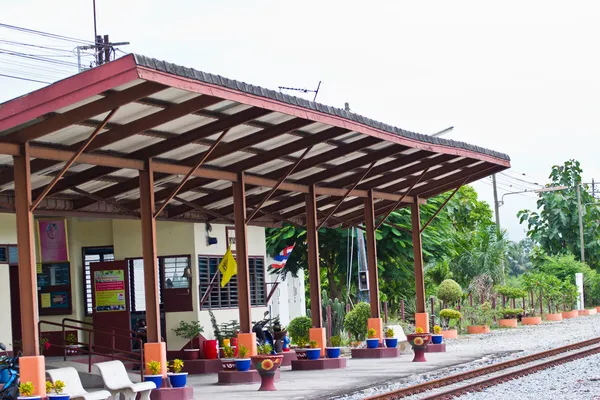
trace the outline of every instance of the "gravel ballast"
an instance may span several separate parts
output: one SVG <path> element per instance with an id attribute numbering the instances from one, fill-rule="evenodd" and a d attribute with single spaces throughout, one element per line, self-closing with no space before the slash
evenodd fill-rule
<path id="1" fill-rule="evenodd" d="M 533 326 L 521 326 L 511 329 L 497 329 L 486 335 L 461 335 L 458 339 L 446 341 L 448 353 L 468 352 L 477 349 L 487 355 L 483 358 L 474 362 L 440 370 L 427 374 L 413 376 L 394 382 L 389 382 L 385 386 L 369 388 L 337 399 L 352 400 L 383 393 L 481 367 L 502 361 L 563 346 L 593 338 L 600 337 L 600 315 L 563 320 L 559 322 L 545 322 L 541 325 Z M 523 392 L 509 389 L 521 387 L 521 379 L 501 385 L 506 392 L 491 392 L 495 388 L 490 388 L 485 392 L 477 394 L 469 394 L 470 398 L 480 399 L 510 398 L 511 400 L 520 399 L 560 398 L 563 389 L 569 393 L 569 387 L 579 387 L 583 390 L 590 388 L 591 392 L 581 392 L 588 394 L 583 396 L 575 395 L 566 398 L 589 399 L 600 398 L 600 381 L 592 380 L 600 376 L 600 369 L 597 363 L 595 368 L 584 367 L 594 360 L 598 361 L 600 357 L 594 356 L 560 366 L 555 368 L 561 368 L 559 374 L 565 375 L 563 379 L 545 378 L 546 374 L 552 376 L 550 370 L 534 374 L 527 378 L 535 382 L 537 376 L 541 383 L 532 385 L 539 385 L 539 391 L 523 390 Z M 573 377 L 565 373 L 574 363 L 582 365 L 581 369 L 574 370 Z M 553 389 L 558 392 L 556 396 L 546 391 Z M 425 395 L 422 394 L 409 399 L 417 399 Z M 509 397 L 502 397 L 507 393 Z"/>

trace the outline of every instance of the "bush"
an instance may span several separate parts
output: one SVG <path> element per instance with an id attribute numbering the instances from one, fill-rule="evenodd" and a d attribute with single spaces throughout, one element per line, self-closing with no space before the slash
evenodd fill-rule
<path id="1" fill-rule="evenodd" d="M 514 309 L 510 308 L 499 309 L 499 314 L 501 315 L 503 319 L 512 319 L 516 318 L 519 314 L 521 314 L 525 311 L 521 308 Z"/>
<path id="2" fill-rule="evenodd" d="M 455 281 L 451 279 L 446 279 L 438 286 L 437 297 L 441 300 L 446 303 L 450 303 L 458 301 L 462 298 L 462 290 L 459 284 Z"/>
<path id="3" fill-rule="evenodd" d="M 470 321 L 471 325 L 490 325 L 492 322 L 495 314 L 495 310 L 493 310 L 489 302 L 487 302 L 475 307 L 470 307 L 465 310 L 466 318 Z"/>
<path id="4" fill-rule="evenodd" d="M 462 314 L 458 311 L 450 309 L 444 309 L 440 311 L 440 317 L 447 320 L 458 320 L 461 318 Z"/>
<path id="5" fill-rule="evenodd" d="M 312 326 L 312 320 L 308 317 L 304 316 L 294 318 L 288 325 L 287 329 L 294 343 L 298 344 L 298 340 L 303 339 L 307 341 L 309 337 L 309 331 Z"/>
<path id="6" fill-rule="evenodd" d="M 525 290 L 516 287 L 506 286 L 497 286 L 496 285 L 495 290 L 497 294 L 502 295 L 508 299 L 517 299 L 522 298 L 527 296 L 527 294 Z"/>
<path id="7" fill-rule="evenodd" d="M 355 340 L 360 341 L 364 340 L 367 333 L 367 324 L 370 317 L 370 304 L 363 302 L 356 305 L 348 314 L 347 312 L 344 322 L 344 326 L 345 328 Z"/>

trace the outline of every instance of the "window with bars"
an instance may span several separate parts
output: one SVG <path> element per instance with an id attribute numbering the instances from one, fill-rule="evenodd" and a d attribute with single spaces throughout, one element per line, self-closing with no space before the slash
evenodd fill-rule
<path id="1" fill-rule="evenodd" d="M 223 289 L 220 284 L 221 276 L 218 267 L 222 257 L 216 256 L 199 256 L 199 273 L 200 295 L 201 298 L 205 295 L 213 278 L 215 279 L 212 289 L 209 295 L 202 306 L 204 308 L 238 308 L 238 290 L 237 281 L 235 275 Z M 249 265 L 250 295 L 252 306 L 262 306 L 266 305 L 266 297 L 265 274 L 264 258 L 257 256 L 252 256 L 248 257 Z"/>
<path id="2" fill-rule="evenodd" d="M 185 269 L 190 267 L 190 256 L 159 256 L 157 262 L 159 277 L 159 299 L 161 307 L 163 306 L 163 290 L 174 288 L 189 288 L 189 280 L 183 277 Z M 135 259 L 128 259 L 130 290 L 130 308 L 131 312 L 145 312 L 146 308 L 145 297 L 143 258 L 137 258 Z"/>
<path id="3" fill-rule="evenodd" d="M 11 245 L 0 245 L 0 263 L 5 263 L 11 265 L 18 265 L 18 251 L 17 246 Z"/>
<path id="4" fill-rule="evenodd" d="M 92 286 L 90 268 L 90 263 L 101 262 L 114 261 L 114 251 L 113 247 L 85 247 L 81 249 L 83 253 L 84 271 L 85 303 L 85 309 L 88 316 L 92 314 Z"/>

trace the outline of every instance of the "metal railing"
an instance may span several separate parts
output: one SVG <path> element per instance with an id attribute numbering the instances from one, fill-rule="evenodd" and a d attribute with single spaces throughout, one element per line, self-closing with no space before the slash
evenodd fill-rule
<path id="1" fill-rule="evenodd" d="M 62 323 L 40 320 L 38 323 L 38 328 L 41 333 L 41 324 L 61 327 L 62 331 L 63 343 L 59 344 L 52 343 L 53 346 L 63 349 L 63 357 L 66 362 L 68 350 L 70 345 L 85 346 L 77 348 L 81 352 L 86 352 L 88 356 L 88 372 L 92 372 L 92 355 L 98 355 L 107 357 L 125 362 L 132 362 L 140 365 L 140 375 L 143 381 L 144 370 L 143 365 L 144 356 L 143 351 L 143 341 L 139 337 L 135 337 L 136 332 L 131 330 L 95 325 L 89 322 L 76 320 L 68 318 L 63 318 Z M 78 338 L 76 343 L 66 345 L 66 328 L 86 333 L 88 337 L 88 342 L 79 342 Z M 133 343 L 138 343 L 140 351 L 138 352 L 120 349 L 116 349 L 116 342 L 117 338 L 123 338 L 128 340 Z M 95 343 L 96 334 L 106 335 L 110 335 L 111 341 L 111 346 L 99 345 Z M 79 326 L 66 324 L 68 322 L 91 327 L 89 328 Z"/>

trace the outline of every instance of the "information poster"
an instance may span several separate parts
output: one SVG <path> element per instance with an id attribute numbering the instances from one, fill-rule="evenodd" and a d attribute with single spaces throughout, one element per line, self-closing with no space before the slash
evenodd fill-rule
<path id="1" fill-rule="evenodd" d="M 69 298 L 67 292 L 54 292 L 50 293 L 40 293 L 41 301 L 41 309 L 65 309 L 69 308 Z"/>
<path id="2" fill-rule="evenodd" d="M 36 220 L 38 229 L 38 254 L 39 252 L 38 262 L 44 263 L 49 262 L 69 261 L 67 239 L 67 228 L 65 219 L 57 219 L 51 220 L 39 219 L 41 220 Z"/>
<path id="3" fill-rule="evenodd" d="M 95 289 L 95 312 L 124 311 L 126 310 L 124 270 L 105 270 L 103 271 L 96 271 L 94 275 Z"/>

